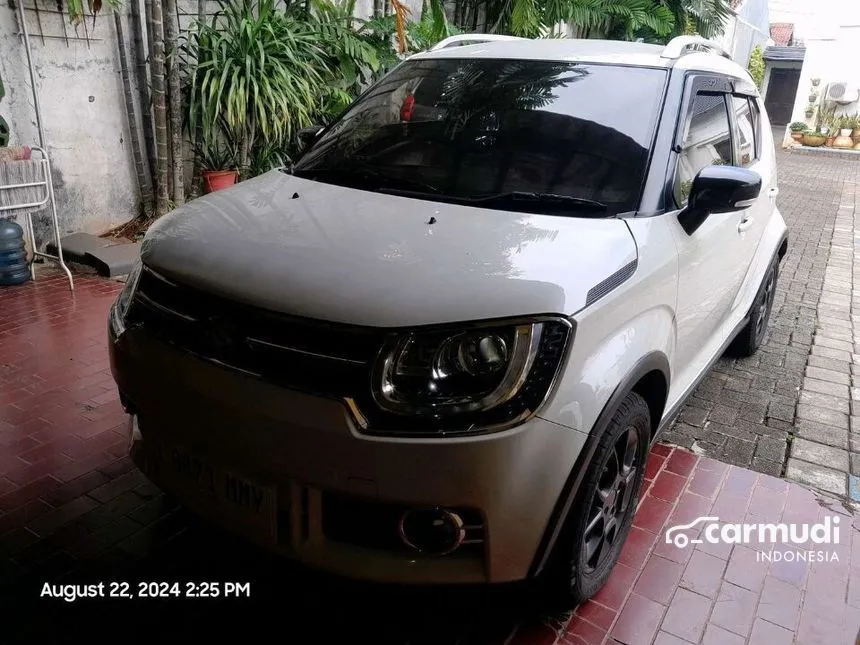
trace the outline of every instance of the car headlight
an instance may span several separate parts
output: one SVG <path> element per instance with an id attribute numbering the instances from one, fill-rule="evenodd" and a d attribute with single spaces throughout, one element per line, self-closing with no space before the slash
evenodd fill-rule
<path id="1" fill-rule="evenodd" d="M 561 364 L 572 328 L 572 322 L 561 318 L 548 318 L 502 323 L 491 323 L 464 328 L 440 327 L 403 332 L 390 338 L 377 359 L 372 375 L 373 400 L 382 413 L 369 415 L 367 429 L 400 434 L 495 431 L 523 420 L 535 412 L 547 396 Z"/>
<path id="2" fill-rule="evenodd" d="M 129 273 L 125 283 L 115 303 L 115 311 L 117 316 L 124 322 L 135 293 L 139 281 L 142 268 L 142 264 L 139 260 L 134 266 Z"/>

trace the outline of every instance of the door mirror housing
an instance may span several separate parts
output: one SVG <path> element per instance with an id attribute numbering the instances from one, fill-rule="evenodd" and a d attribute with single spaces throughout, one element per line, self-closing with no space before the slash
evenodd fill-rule
<path id="1" fill-rule="evenodd" d="M 694 178 L 689 197 L 688 209 L 696 211 L 703 211 L 710 214 L 733 212 L 744 209 L 752 205 L 760 194 L 762 182 L 760 175 L 753 171 L 735 166 L 715 165 L 703 168 Z"/>
<path id="2" fill-rule="evenodd" d="M 762 183 L 761 176 L 755 172 L 741 167 L 722 165 L 714 165 L 703 168 L 694 178 L 689 195 L 688 204 L 678 217 L 687 234 L 692 234 L 709 215 L 739 211 L 750 207 L 760 195 Z"/>

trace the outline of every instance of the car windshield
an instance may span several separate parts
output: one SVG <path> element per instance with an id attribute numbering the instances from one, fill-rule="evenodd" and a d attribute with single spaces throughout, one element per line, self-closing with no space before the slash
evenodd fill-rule
<path id="1" fill-rule="evenodd" d="M 609 65 L 527 60 L 441 58 L 406 61 L 376 84 L 321 136 L 294 167 L 294 174 L 318 181 L 369 190 L 489 208 L 586 216 L 605 216 L 636 210 L 666 78 L 665 70 Z"/>

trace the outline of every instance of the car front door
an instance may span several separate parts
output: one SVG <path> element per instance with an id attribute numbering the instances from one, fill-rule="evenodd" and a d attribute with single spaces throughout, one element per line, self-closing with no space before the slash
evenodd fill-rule
<path id="1" fill-rule="evenodd" d="M 734 324 L 733 305 L 747 269 L 746 252 L 742 238 L 742 223 L 745 211 L 709 215 L 700 226 L 688 234 L 680 224 L 676 215 L 671 215 L 670 220 L 678 251 L 678 293 L 676 309 L 676 346 L 673 385 L 684 391 L 707 365 L 725 341 Z M 677 137 L 673 185 L 674 199 L 680 211 L 686 204 L 694 178 L 701 169 L 713 164 L 730 165 L 734 163 L 734 149 L 730 111 L 732 86 L 728 79 L 708 76 L 696 76 L 688 79 L 687 104 L 682 110 L 682 125 Z"/>

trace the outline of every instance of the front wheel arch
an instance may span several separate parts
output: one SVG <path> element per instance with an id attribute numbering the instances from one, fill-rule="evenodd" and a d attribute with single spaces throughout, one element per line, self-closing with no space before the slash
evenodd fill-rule
<path id="1" fill-rule="evenodd" d="M 670 369 L 668 357 L 661 351 L 652 351 L 638 360 L 618 385 L 603 408 L 591 430 L 561 492 L 548 522 L 529 571 L 529 577 L 536 577 L 544 570 L 558 538 L 577 497 L 585 474 L 596 450 L 600 438 L 608 426 L 615 412 L 628 394 L 634 391 L 645 399 L 649 407 L 652 425 L 651 429 L 652 441 L 657 431 L 665 406 L 670 380 Z M 661 388 L 665 389 L 661 404 L 659 400 Z M 655 418 L 659 420 L 654 425 Z"/>

